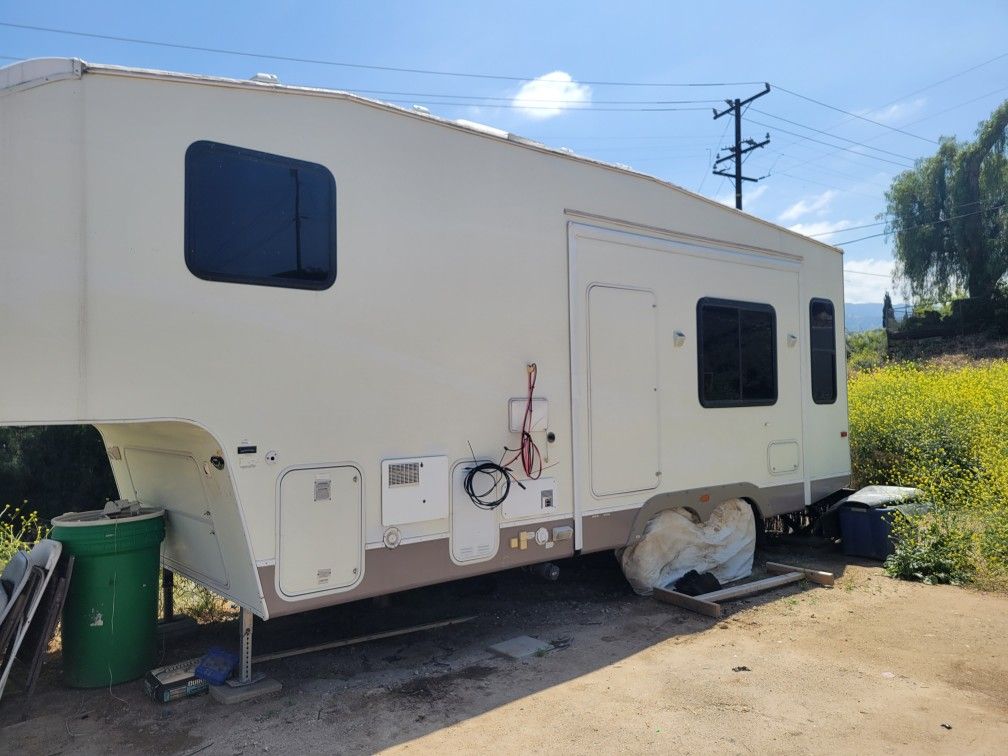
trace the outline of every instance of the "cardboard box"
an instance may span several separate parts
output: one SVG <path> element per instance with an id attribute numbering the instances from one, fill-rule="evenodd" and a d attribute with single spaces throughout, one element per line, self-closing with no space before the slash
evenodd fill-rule
<path id="1" fill-rule="evenodd" d="M 208 681 L 197 676 L 195 670 L 200 660 L 195 658 L 151 670 L 144 679 L 145 690 L 150 698 L 157 702 L 164 703 L 207 693 L 209 689 Z"/>

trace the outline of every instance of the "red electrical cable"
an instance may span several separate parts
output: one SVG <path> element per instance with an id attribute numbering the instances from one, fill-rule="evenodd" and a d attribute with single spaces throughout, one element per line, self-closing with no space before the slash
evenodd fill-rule
<path id="1" fill-rule="evenodd" d="M 528 378 L 527 400 L 522 427 L 520 444 L 517 449 L 506 449 L 506 452 L 514 452 L 513 456 L 501 465 L 507 467 L 520 459 L 525 474 L 529 479 L 536 480 L 541 476 L 543 467 L 541 454 L 531 435 L 533 415 L 533 397 L 537 376 L 537 366 L 534 362 L 527 366 Z"/>

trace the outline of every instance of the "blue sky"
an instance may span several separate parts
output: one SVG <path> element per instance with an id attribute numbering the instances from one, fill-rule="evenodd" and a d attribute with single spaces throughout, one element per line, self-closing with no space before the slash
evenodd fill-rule
<path id="1" fill-rule="evenodd" d="M 371 92 L 400 92 L 372 97 L 425 106 L 439 116 L 475 120 L 589 156 L 627 165 L 731 204 L 734 192 L 728 181 L 709 175 L 710 156 L 728 143 L 727 117 L 714 122 L 711 110 L 727 97 L 746 97 L 762 88 L 757 83 L 715 87 L 617 86 L 589 82 L 679 83 L 770 82 L 775 89 L 748 110 L 743 135 L 761 139 L 769 131 L 772 144 L 749 155 L 745 173 L 768 178 L 745 186 L 745 211 L 768 219 L 838 243 L 880 233 L 880 226 L 843 230 L 876 222 L 891 178 L 917 158 L 932 153 L 939 135 L 971 138 L 978 122 L 1008 95 L 1008 2 L 976 0 L 956 7 L 946 2 L 749 3 L 571 2 L 297 2 L 293 0 L 236 3 L 186 2 L 147 5 L 135 2 L 0 2 L 0 22 L 292 57 L 402 68 L 499 75 L 517 80 L 418 74 L 273 60 L 123 42 L 0 26 L 0 55 L 12 58 L 64 55 L 95 61 L 246 78 L 259 71 L 276 73 L 283 82 Z M 847 301 L 877 302 L 890 284 L 891 251 L 884 237 L 845 244 L 847 269 Z M 906 132 L 901 133 L 852 117 L 778 89 L 774 85 Z"/>

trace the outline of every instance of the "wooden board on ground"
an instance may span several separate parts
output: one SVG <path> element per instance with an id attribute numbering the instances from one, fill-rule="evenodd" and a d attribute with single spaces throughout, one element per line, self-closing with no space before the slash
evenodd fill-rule
<path id="1" fill-rule="evenodd" d="M 771 573 L 777 573 L 800 572 L 810 581 L 824 586 L 833 586 L 835 577 L 832 573 L 804 568 L 772 562 L 767 562 L 765 566 L 766 570 Z"/>
<path id="2" fill-rule="evenodd" d="M 774 574 L 770 577 L 748 583 L 742 584 L 695 596 L 691 596 L 666 588 L 654 588 L 652 596 L 658 600 L 716 618 L 722 617 L 722 608 L 718 602 L 740 598 L 807 579 L 819 585 L 830 586 L 834 585 L 834 575 L 831 573 L 776 563 L 768 562 L 766 566 L 767 571 Z"/>

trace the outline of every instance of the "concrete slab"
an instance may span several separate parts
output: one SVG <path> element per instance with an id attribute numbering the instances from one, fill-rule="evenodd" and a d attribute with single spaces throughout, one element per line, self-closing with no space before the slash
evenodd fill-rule
<path id="1" fill-rule="evenodd" d="M 488 647 L 490 651 L 507 658 L 520 659 L 540 653 L 553 650 L 552 644 L 523 634 Z"/>
<path id="2" fill-rule="evenodd" d="M 227 684 L 210 686 L 210 695 L 218 703 L 229 705 L 235 704 L 254 699 L 266 694 L 275 693 L 281 690 L 282 684 L 277 680 L 270 678 L 264 678 L 247 686 L 233 687 Z"/>

